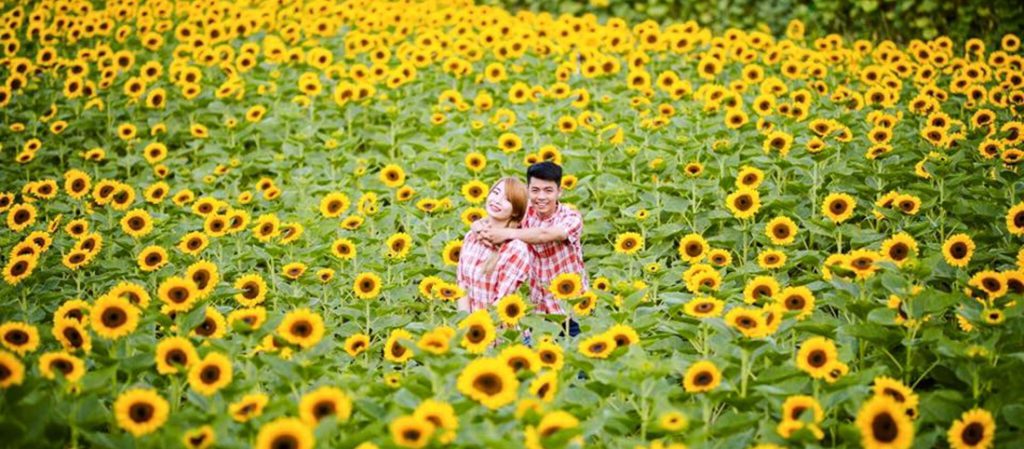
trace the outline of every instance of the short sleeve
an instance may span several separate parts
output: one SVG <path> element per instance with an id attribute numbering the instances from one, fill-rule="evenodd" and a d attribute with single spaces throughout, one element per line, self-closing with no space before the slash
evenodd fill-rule
<path id="1" fill-rule="evenodd" d="M 567 236 L 567 240 L 578 244 L 581 240 L 583 225 L 581 214 L 577 211 L 569 209 L 559 220 L 558 224 L 566 230 Z"/>

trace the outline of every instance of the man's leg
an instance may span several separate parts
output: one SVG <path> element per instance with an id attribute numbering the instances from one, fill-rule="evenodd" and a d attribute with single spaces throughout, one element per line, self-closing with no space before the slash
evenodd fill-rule
<path id="1" fill-rule="evenodd" d="M 563 325 L 559 335 L 560 337 L 564 337 L 567 330 L 570 337 L 576 337 L 580 333 L 579 324 L 574 320 L 570 317 L 566 317 L 565 321 L 563 321 Z"/>

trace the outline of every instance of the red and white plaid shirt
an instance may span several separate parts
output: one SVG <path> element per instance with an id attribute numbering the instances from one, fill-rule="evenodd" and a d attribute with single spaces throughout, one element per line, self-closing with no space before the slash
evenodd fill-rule
<path id="1" fill-rule="evenodd" d="M 505 296 L 514 293 L 526 279 L 529 274 L 533 259 L 529 245 L 519 240 L 509 240 L 502 244 L 500 248 L 496 248 L 478 236 L 476 232 L 469 231 L 463 240 L 457 272 L 457 284 L 465 290 L 466 295 L 458 301 L 458 310 L 470 312 L 489 307 Z M 490 276 L 483 272 L 487 259 L 497 250 L 498 257 Z"/>
<path id="2" fill-rule="evenodd" d="M 539 217 L 533 208 L 529 209 L 521 227 L 529 228 L 562 227 L 567 233 L 566 240 L 553 242 L 532 244 L 528 246 L 534 258 L 530 275 L 530 298 L 537 311 L 544 313 L 565 314 L 563 307 L 553 296 L 549 289 L 551 280 L 562 273 L 576 273 L 580 275 L 584 293 L 590 288 L 584 265 L 581 239 L 583 227 L 582 217 L 579 212 L 560 203 L 553 214 L 546 218 Z"/>

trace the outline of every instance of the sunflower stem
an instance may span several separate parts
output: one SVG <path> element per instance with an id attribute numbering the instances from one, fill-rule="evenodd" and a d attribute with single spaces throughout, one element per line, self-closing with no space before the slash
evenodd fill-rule
<path id="1" fill-rule="evenodd" d="M 748 380 L 750 368 L 750 353 L 748 349 L 744 348 L 741 351 L 741 386 L 740 397 L 745 398 L 747 394 Z"/>

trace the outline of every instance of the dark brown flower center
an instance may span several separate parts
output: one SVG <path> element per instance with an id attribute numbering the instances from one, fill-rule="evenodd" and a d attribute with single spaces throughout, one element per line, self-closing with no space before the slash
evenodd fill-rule
<path id="1" fill-rule="evenodd" d="M 146 423 L 152 419 L 155 411 L 152 404 L 141 402 L 137 402 L 130 405 L 128 414 L 132 421 L 136 423 Z"/>
<path id="2" fill-rule="evenodd" d="M 280 435 L 273 439 L 270 445 L 271 449 L 297 449 L 299 446 L 299 441 L 295 436 L 291 435 Z"/>
<path id="3" fill-rule="evenodd" d="M 304 338 L 309 336 L 313 332 L 313 327 L 311 323 L 305 320 L 301 320 L 291 324 L 290 331 L 293 335 Z"/>
<path id="4" fill-rule="evenodd" d="M 109 328 L 116 328 L 124 325 L 127 321 L 127 313 L 123 310 L 117 307 L 110 307 L 102 311 L 101 318 L 103 325 Z"/>
<path id="5" fill-rule="evenodd" d="M 713 381 L 714 377 L 710 372 L 705 371 L 701 371 L 696 374 L 693 379 L 694 385 L 701 387 L 710 385 Z"/>
<path id="6" fill-rule="evenodd" d="M 824 366 L 828 361 L 828 357 L 824 350 L 813 350 L 807 357 L 807 361 L 809 365 L 815 368 L 820 368 Z"/>
<path id="7" fill-rule="evenodd" d="M 984 426 L 980 423 L 976 422 L 972 422 L 963 429 L 961 436 L 962 441 L 969 446 L 975 446 L 984 438 L 985 434 Z"/>
<path id="8" fill-rule="evenodd" d="M 476 377 L 472 384 L 475 389 L 484 393 L 490 396 L 498 395 L 503 389 L 503 384 L 501 378 L 496 374 L 490 373 L 486 373 Z"/>
<path id="9" fill-rule="evenodd" d="M 875 440 L 884 443 L 888 443 L 896 440 L 899 434 L 898 424 L 892 416 L 886 411 L 875 416 L 871 422 L 871 428 L 872 434 Z"/>
<path id="10" fill-rule="evenodd" d="M 217 382 L 221 377 L 221 371 L 220 367 L 214 365 L 210 365 L 203 368 L 200 373 L 200 378 L 203 383 L 207 384 L 211 384 Z"/>

